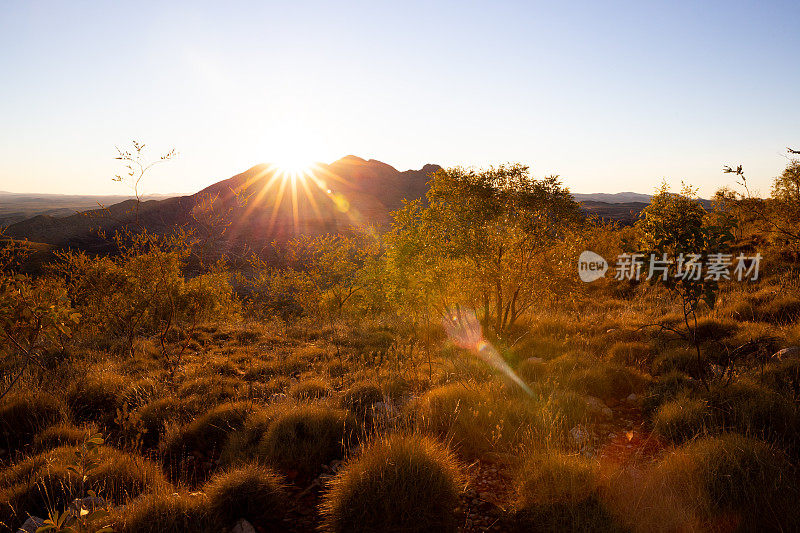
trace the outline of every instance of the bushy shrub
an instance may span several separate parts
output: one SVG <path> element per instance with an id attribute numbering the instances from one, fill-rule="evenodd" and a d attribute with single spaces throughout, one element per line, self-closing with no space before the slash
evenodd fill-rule
<path id="1" fill-rule="evenodd" d="M 651 412 L 655 410 L 664 402 L 677 397 L 686 392 L 691 391 L 697 388 L 697 383 L 688 375 L 679 371 L 672 371 L 656 378 L 651 382 L 647 390 L 643 404 L 644 412 Z"/>
<path id="2" fill-rule="evenodd" d="M 140 433 L 143 446 L 152 447 L 157 445 L 161 436 L 170 423 L 184 421 L 194 409 L 189 402 L 171 396 L 167 396 L 147 403 L 133 413 L 133 423 L 130 430 Z"/>
<path id="3" fill-rule="evenodd" d="M 652 371 L 654 375 L 667 374 L 673 372 L 679 372 L 693 376 L 698 376 L 700 372 L 700 368 L 697 357 L 696 352 L 685 348 L 677 348 L 667 350 L 663 352 L 655 358 L 652 364 Z"/>
<path id="4" fill-rule="evenodd" d="M 303 477 L 311 476 L 321 471 L 322 465 L 343 457 L 345 452 L 353 442 L 355 422 L 346 412 L 319 405 L 305 405 L 294 408 L 289 408 L 279 413 L 269 427 L 259 445 L 259 455 L 263 457 L 270 463 L 285 471 L 293 471 Z"/>
<path id="5" fill-rule="evenodd" d="M 289 388 L 288 394 L 293 398 L 299 400 L 313 400 L 323 398 L 330 394 L 330 387 L 323 381 L 319 379 L 306 379 L 295 384 Z"/>
<path id="6" fill-rule="evenodd" d="M 101 371 L 91 373 L 84 378 L 74 382 L 67 391 L 66 399 L 75 420 L 79 422 L 90 421 L 97 421 L 106 424 L 110 424 L 116 416 L 116 409 L 121 406 L 122 394 L 129 382 L 124 377 L 112 371 Z"/>
<path id="7" fill-rule="evenodd" d="M 280 476 L 267 466 L 253 463 L 234 468 L 215 475 L 204 487 L 204 491 L 208 497 L 211 516 L 224 529 L 231 528 L 238 520 L 243 518 L 258 528 L 266 528 L 270 531 L 280 531 L 285 511 L 287 495 Z"/>
<path id="8" fill-rule="evenodd" d="M 740 531 L 784 531 L 793 529 L 800 519 L 796 501 L 798 495 L 795 474 L 792 467 L 783 454 L 765 442 L 733 434 L 726 434 L 719 437 L 699 439 L 686 444 L 664 458 L 652 474 L 656 483 L 667 483 L 670 491 L 677 493 L 702 521 L 699 525 L 701 529 L 712 529 L 723 520 Z"/>
<path id="9" fill-rule="evenodd" d="M 188 481 L 196 481 L 205 477 L 207 473 L 202 464 L 203 460 L 210 463 L 218 456 L 231 433 L 241 428 L 248 414 L 254 410 L 254 405 L 248 402 L 234 402 L 219 405 L 187 425 L 165 434 L 161 445 L 166 471 L 173 480 L 188 477 Z M 184 460 L 190 455 L 194 462 L 191 468 Z"/>
<path id="10" fill-rule="evenodd" d="M 710 422 L 719 430 L 731 431 L 766 439 L 777 439 L 787 444 L 796 445 L 800 439 L 798 435 L 800 424 L 797 407 L 787 398 L 769 389 L 756 384 L 741 380 L 732 384 L 713 386 L 705 395 L 713 415 Z"/>
<path id="11" fill-rule="evenodd" d="M 80 495 L 81 484 L 77 474 L 67 469 L 73 460 L 74 447 L 61 447 L 29 458 L 4 471 L 0 479 L 0 491 L 8 495 L 8 508 L 3 507 L 1 522 L 18 524 L 26 519 L 28 514 L 47 517 L 47 510 L 53 506 L 62 509 L 76 497 Z M 112 504 L 121 504 L 146 492 L 167 489 L 169 485 L 159 467 L 149 460 L 108 447 L 101 447 L 97 467 L 90 472 L 86 480 L 86 489 L 92 489 Z"/>
<path id="12" fill-rule="evenodd" d="M 367 532 L 402 532 L 406 533 L 435 531 L 439 532 L 456 531 L 456 524 L 454 510 L 463 485 L 457 464 L 450 453 L 440 444 L 418 435 L 407 436 L 395 435 L 375 442 L 365 449 L 358 458 L 348 463 L 332 481 L 321 505 L 324 521 L 323 530 L 335 533 L 356 531 Z"/>
<path id="13" fill-rule="evenodd" d="M 220 464 L 227 466 L 233 465 L 243 462 L 249 461 L 252 457 L 257 456 L 259 444 L 268 429 L 278 414 L 289 407 L 283 404 L 278 404 L 255 410 L 248 415 L 241 429 L 235 431 L 230 435 L 222 449 L 220 456 Z"/>
<path id="14" fill-rule="evenodd" d="M 619 529 L 601 503 L 593 464 L 579 456 L 566 455 L 556 452 L 541 452 L 525 459 L 516 476 L 516 493 L 515 508 L 510 526 L 513 531 L 595 531 L 599 532 L 614 531 Z"/>
<path id="15" fill-rule="evenodd" d="M 0 438 L 2 438 L 2 446 L 9 450 L 14 451 L 28 444 L 37 432 L 49 426 L 65 420 L 67 416 L 67 411 L 64 405 L 51 395 L 44 393 L 33 395 L 8 396 L 0 407 Z"/>
<path id="16" fill-rule="evenodd" d="M 738 325 L 734 322 L 730 320 L 721 320 L 707 317 L 698 320 L 695 332 L 698 342 L 724 341 L 727 338 L 735 334 L 738 329 Z"/>
<path id="17" fill-rule="evenodd" d="M 64 446 L 78 446 L 90 435 L 97 433 L 97 428 L 93 425 L 78 427 L 68 423 L 60 423 L 44 429 L 35 436 L 32 442 L 32 449 L 37 452 L 42 452 Z"/>
<path id="18" fill-rule="evenodd" d="M 479 457 L 494 449 L 510 450 L 521 442 L 533 438 L 538 438 L 550 433 L 553 421 L 552 410 L 548 410 L 544 402 L 524 397 L 509 397 L 500 390 L 485 385 L 477 388 L 466 388 L 463 384 L 453 383 L 430 390 L 406 406 L 407 411 L 420 430 L 430 433 L 447 443 L 460 455 L 470 458 Z"/>
<path id="19" fill-rule="evenodd" d="M 131 502 L 116 511 L 114 518 L 115 531 L 122 533 L 197 533 L 212 532 L 211 520 L 209 516 L 207 499 L 202 493 L 179 493 L 163 492 L 147 494 Z"/>
<path id="20" fill-rule="evenodd" d="M 711 415 L 708 405 L 704 400 L 687 396 L 682 396 L 662 404 L 655 413 L 653 422 L 654 430 L 661 437 L 673 442 L 680 443 L 702 433 L 706 427 Z"/>
<path id="21" fill-rule="evenodd" d="M 599 364 L 585 369 L 577 371 L 568 377 L 568 386 L 580 392 L 603 399 L 615 399 L 624 398 L 631 394 L 642 390 L 646 383 L 646 379 L 640 374 L 628 368 L 612 364 Z"/>
<path id="22" fill-rule="evenodd" d="M 786 323 L 795 320 L 800 314 L 800 299 L 787 295 L 775 295 L 775 296 L 763 302 L 756 304 L 754 312 L 755 318 L 762 321 L 771 322 Z"/>
<path id="23" fill-rule="evenodd" d="M 609 349 L 608 354 L 611 361 L 615 363 L 627 365 L 638 365 L 648 363 L 652 357 L 654 352 L 652 348 L 649 344 L 641 342 L 617 342 Z"/>
<path id="24" fill-rule="evenodd" d="M 345 392 L 341 400 L 341 406 L 362 419 L 367 416 L 374 405 L 384 400 L 382 389 L 376 383 L 370 382 L 361 382 L 353 385 Z"/>

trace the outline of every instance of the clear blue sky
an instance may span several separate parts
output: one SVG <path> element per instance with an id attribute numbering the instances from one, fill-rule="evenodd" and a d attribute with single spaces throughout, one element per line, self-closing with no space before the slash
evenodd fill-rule
<path id="1" fill-rule="evenodd" d="M 785 146 L 800 146 L 800 2 L 359 2 L 168 2 L 0 1 L 0 190 L 33 192 L 126 193 L 122 185 L 109 181 L 116 171 L 113 146 L 137 137 L 157 149 L 177 148 L 181 158 L 153 172 L 147 192 L 191 192 L 256 164 L 285 158 L 287 153 L 329 162 L 347 154 L 379 159 L 403 170 L 432 162 L 447 165 L 484 166 L 512 160 L 530 164 L 535 175 L 559 173 L 574 192 L 651 191 L 663 177 L 677 186 L 683 178 L 708 195 L 731 180 L 720 172 L 723 163 L 744 163 L 752 181 L 763 193 L 785 164 Z"/>

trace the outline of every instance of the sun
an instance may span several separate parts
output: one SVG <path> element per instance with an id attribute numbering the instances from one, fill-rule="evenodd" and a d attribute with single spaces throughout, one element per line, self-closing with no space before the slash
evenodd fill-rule
<path id="1" fill-rule="evenodd" d="M 296 178 L 306 176 L 310 173 L 315 165 L 315 161 L 299 153 L 295 153 L 287 152 L 280 155 L 273 160 L 274 167 L 284 176 Z"/>

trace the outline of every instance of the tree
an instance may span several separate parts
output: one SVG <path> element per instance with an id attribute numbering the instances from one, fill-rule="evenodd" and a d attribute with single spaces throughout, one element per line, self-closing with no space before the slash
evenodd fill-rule
<path id="1" fill-rule="evenodd" d="M 490 326 L 501 335 L 536 304 L 559 293 L 570 275 L 568 254 L 555 252 L 582 218 L 579 208 L 567 190 L 562 187 L 556 175 L 539 180 L 531 178 L 527 167 L 512 164 L 479 172 L 457 168 L 441 170 L 434 175 L 425 206 L 419 201 L 407 203 L 395 216 L 393 228 L 388 238 L 388 258 L 392 276 L 398 284 L 395 290 L 421 309 L 431 309 L 440 316 L 455 306 L 463 305 L 479 310 L 484 326 Z"/>
<path id="2" fill-rule="evenodd" d="M 703 205 L 697 200 L 695 189 L 685 185 L 679 194 L 673 194 L 664 182 L 641 214 L 635 226 L 639 233 L 641 250 L 644 256 L 660 262 L 663 271 L 651 277 L 652 282 L 662 283 L 679 298 L 686 332 L 674 331 L 689 341 L 696 351 L 701 380 L 705 383 L 700 343 L 697 336 L 697 311 L 702 302 L 714 308 L 719 287 L 718 277 L 710 276 L 700 270 L 697 276 L 695 268 L 702 265 L 714 254 L 724 254 L 732 237 L 730 225 L 713 225 Z"/>

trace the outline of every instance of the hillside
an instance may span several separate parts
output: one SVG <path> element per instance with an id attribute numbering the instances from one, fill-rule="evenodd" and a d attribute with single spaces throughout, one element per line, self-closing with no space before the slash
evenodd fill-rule
<path id="1" fill-rule="evenodd" d="M 0 228 L 40 215 L 44 215 L 52 217 L 66 217 L 87 210 L 97 208 L 101 205 L 107 206 L 121 202 L 130 198 L 130 196 L 116 195 L 75 195 L 28 193 L 14 193 L 0 190 Z M 164 199 L 175 195 L 148 195 L 147 199 Z"/>
<path id="2" fill-rule="evenodd" d="M 106 209 L 96 209 L 60 218 L 44 214 L 10 225 L 6 232 L 9 237 L 61 246 L 70 245 L 91 249 L 104 247 L 108 241 L 97 236 L 100 231 L 110 234 L 123 226 L 136 225 L 151 232 L 164 233 L 175 227 L 203 230 L 204 221 L 222 216 L 231 225 L 225 236 L 227 245 L 249 244 L 255 248 L 276 240 L 281 241 L 300 234 L 315 234 L 352 229 L 357 226 L 383 226 L 389 222 L 389 212 L 400 207 L 404 199 L 421 198 L 426 190 L 429 176 L 441 167 L 426 164 L 422 169 L 401 172 L 387 164 L 350 155 L 329 164 L 317 164 L 307 176 L 294 178 L 267 164 L 260 164 L 230 178 L 215 183 L 192 195 L 140 202 L 137 210 L 136 201 L 128 200 L 112 205 Z"/>

